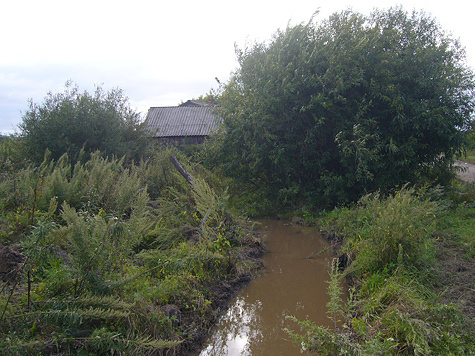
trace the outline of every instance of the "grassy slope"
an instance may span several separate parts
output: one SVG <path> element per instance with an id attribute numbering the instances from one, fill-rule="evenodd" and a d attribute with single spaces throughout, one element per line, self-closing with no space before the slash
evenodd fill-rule
<path id="1" fill-rule="evenodd" d="M 325 232 L 349 262 L 344 274 L 353 288 L 352 297 L 346 305 L 339 303 L 338 318 L 343 321 L 343 327 L 339 329 L 322 328 L 306 321 L 296 322 L 307 333 L 290 332 L 294 339 L 309 349 L 323 354 L 378 355 L 475 355 L 475 186 L 458 182 L 456 188 L 442 195 L 435 191 L 421 193 L 404 189 L 389 197 L 369 196 L 362 199 L 356 207 L 337 209 L 319 221 Z M 332 298 L 336 302 L 331 306 L 334 313 L 338 298 Z M 338 277 L 334 272 L 332 280 Z"/>
<path id="2" fill-rule="evenodd" d="M 197 164 L 184 166 L 195 178 L 194 189 L 176 171 L 168 159 L 171 152 L 160 152 L 151 160 L 135 166 L 125 166 L 122 161 L 104 159 L 97 153 L 90 161 L 72 167 L 66 157 L 39 167 L 9 166 L 1 172 L 0 193 L 0 355 L 75 354 L 120 354 L 137 355 L 190 354 L 206 333 L 228 298 L 259 264 L 255 257 L 260 251 L 259 238 L 252 233 L 249 224 L 228 210 L 226 193 L 220 180 Z M 186 163 L 186 158 L 181 156 L 182 163 Z"/>

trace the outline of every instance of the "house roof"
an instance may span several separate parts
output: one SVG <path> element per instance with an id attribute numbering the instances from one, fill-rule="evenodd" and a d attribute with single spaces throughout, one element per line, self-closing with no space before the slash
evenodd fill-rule
<path id="1" fill-rule="evenodd" d="M 213 107 L 195 106 L 179 106 L 177 107 L 151 107 L 148 112 L 145 122 L 148 129 L 152 134 L 153 137 L 173 137 L 196 136 L 208 136 L 217 128 L 221 120 L 215 113 Z"/>

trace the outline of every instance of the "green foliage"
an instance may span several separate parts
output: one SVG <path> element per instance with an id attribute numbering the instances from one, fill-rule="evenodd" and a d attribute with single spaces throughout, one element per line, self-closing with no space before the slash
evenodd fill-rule
<path id="1" fill-rule="evenodd" d="M 44 214 L 51 209 L 52 201 L 56 202 L 55 207 L 60 206 L 65 200 L 71 206 L 79 210 L 86 210 L 95 214 L 101 211 L 106 214 L 111 214 L 120 217 L 132 214 L 138 209 L 144 210 L 149 198 L 146 192 L 146 187 L 139 175 L 142 169 L 137 166 L 125 168 L 123 160 L 103 158 L 99 152 L 91 154 L 91 159 L 84 163 L 77 162 L 73 167 L 67 154 L 61 156 L 57 162 L 45 160 L 40 166 L 35 168 L 27 166 L 18 170 L 4 173 L 5 180 L 0 183 L 0 196 L 2 203 L 0 207 L 3 223 L 0 228 L 0 236 L 4 241 L 16 242 L 37 220 L 41 220 Z M 58 212 L 56 208 L 48 214 L 57 216 Z M 141 222 L 137 222 L 137 227 L 146 228 Z M 149 161 L 142 164 L 149 165 Z"/>
<path id="2" fill-rule="evenodd" d="M 457 243 L 463 246 L 465 253 L 473 258 L 475 255 L 475 237 L 474 233 L 475 229 L 475 208 L 474 204 L 475 200 L 475 193 L 474 186 L 471 184 L 465 186 L 462 192 L 462 197 L 456 197 L 462 201 L 460 201 L 442 214 L 438 223 L 439 227 L 442 231 L 442 236 L 453 236 Z"/>
<path id="3" fill-rule="evenodd" d="M 338 315 L 344 315 L 342 305 L 343 305 L 343 301 L 341 297 L 343 295 L 342 278 L 342 274 L 338 270 L 338 259 L 333 259 L 331 267 L 330 275 L 330 279 L 328 289 L 328 294 L 330 297 L 330 301 L 327 303 L 328 313 L 333 321 L 335 330 L 337 329 L 338 319 Z"/>
<path id="4" fill-rule="evenodd" d="M 18 170 L 24 167 L 27 162 L 27 156 L 25 153 L 25 148 L 23 142 L 15 135 L 14 137 L 13 135 L 8 137 L 1 136 L 0 145 L 0 170 L 1 174 L 10 173 Z"/>
<path id="5" fill-rule="evenodd" d="M 361 274 L 371 271 L 380 271 L 386 269 L 392 270 L 409 266 L 416 267 L 424 262 L 424 258 L 430 255 L 431 241 L 430 237 L 435 229 L 435 220 L 438 209 L 438 204 L 422 197 L 418 197 L 413 189 L 404 188 L 383 199 L 379 194 L 370 194 L 361 199 L 351 213 L 349 222 L 344 214 L 341 223 L 341 231 L 347 238 L 346 244 L 344 248 L 349 255 L 357 255 L 357 262 L 352 264 L 352 269 Z"/>
<path id="6" fill-rule="evenodd" d="M 455 307 L 448 305 L 438 304 L 424 298 L 420 290 L 421 286 L 404 277 L 385 278 L 383 283 L 379 285 L 379 289 L 368 295 L 354 295 L 355 300 L 350 299 L 348 314 L 341 329 L 331 329 L 316 325 L 309 320 L 301 321 L 293 317 L 288 318 L 297 323 L 304 333 L 287 330 L 294 342 L 301 344 L 302 348 L 323 355 L 337 354 L 358 355 L 470 355 L 475 344 L 473 338 L 467 330 L 463 317 Z"/>
<path id="7" fill-rule="evenodd" d="M 272 39 L 237 51 L 240 68 L 223 88 L 219 99 L 224 126 L 208 146 L 208 162 L 236 179 L 236 191 L 244 189 L 252 194 L 257 190 L 263 191 L 262 195 L 279 207 L 305 203 L 318 206 L 358 200 L 365 193 L 378 190 L 386 191 L 409 182 L 447 183 L 452 176 L 451 165 L 455 153 L 461 152 L 465 144 L 464 129 L 469 125 L 474 107 L 473 96 L 474 80 L 471 72 L 464 62 L 464 53 L 459 43 L 444 32 L 435 20 L 423 13 L 407 13 L 398 7 L 366 16 L 348 10 L 334 14 L 320 23 L 309 22 L 278 31 Z"/>
<path id="8" fill-rule="evenodd" d="M 156 200 L 168 189 L 177 185 L 177 177 L 176 172 L 169 158 L 172 155 L 177 156 L 180 161 L 188 160 L 188 158 L 170 148 L 151 152 L 149 159 L 140 161 L 140 163 L 135 167 L 138 175 L 147 187 L 147 191 L 152 200 Z"/>
<path id="9" fill-rule="evenodd" d="M 359 349 L 358 344 L 352 342 L 348 335 L 331 331 L 327 328 L 315 324 L 308 320 L 301 321 L 292 316 L 286 318 L 296 323 L 304 333 L 303 335 L 286 328 L 286 332 L 290 335 L 293 342 L 297 344 L 301 345 L 302 351 L 306 350 L 317 354 L 326 355 L 358 355 Z"/>
<path id="10" fill-rule="evenodd" d="M 51 152 L 52 158 L 57 159 L 67 152 L 74 161 L 81 159 L 81 149 L 87 153 L 99 150 L 110 156 L 126 156 L 130 159 L 139 159 L 145 148 L 144 129 L 140 123 L 139 114 L 132 110 L 129 105 L 128 100 L 120 89 L 114 89 L 106 93 L 101 86 L 97 86 L 93 95 L 85 91 L 81 93 L 76 85 L 69 81 L 65 85 L 64 92 L 56 94 L 48 93 L 42 104 L 37 104 L 30 101 L 28 110 L 24 114 L 22 122 L 19 126 L 21 136 L 24 140 L 26 149 L 29 156 L 37 164 L 41 163 L 44 154 L 47 149 Z"/>
<path id="11" fill-rule="evenodd" d="M 97 354 L 120 353 L 134 355 L 166 353 L 169 347 L 172 353 L 186 354 L 188 345 L 208 327 L 215 313 L 211 307 L 213 294 L 209 288 L 222 280 L 238 278 L 244 262 L 239 257 L 241 246 L 253 242 L 247 226 L 227 209 L 227 194 L 222 183 L 208 171 L 178 154 L 197 183 L 191 188 L 169 161 L 170 151 L 157 152 L 148 160 L 125 166 L 123 159 L 103 157 L 99 152 L 91 154 L 89 159 L 72 164 L 67 154 L 56 160 L 45 159 L 38 167 L 26 165 L 4 172 L 7 181 L 13 179 L 15 184 L 0 181 L 0 235 L 4 244 L 21 247 L 23 260 L 20 268 L 10 273 L 7 280 L 0 282 L 0 347 L 3 355 L 54 354 Z M 153 200 L 148 192 L 153 191 Z"/>
<path id="12" fill-rule="evenodd" d="M 442 207 L 453 209 L 449 204 L 431 202 L 425 197 L 433 195 L 430 191 L 422 191 L 417 194 L 413 189 L 404 188 L 384 198 L 379 194 L 366 195 L 352 208 L 335 209 L 322 220 L 322 228 L 340 240 L 343 236 L 343 248 L 350 258 L 351 264 L 344 273 L 354 285 L 346 304 L 342 305 L 343 292 L 338 282 L 342 276 L 333 262 L 328 292 L 331 298 L 327 306 L 329 314 L 336 324 L 337 315 L 342 317 L 341 327 L 328 328 L 316 325 L 310 321 L 302 321 L 292 318 L 304 333 L 288 331 L 294 341 L 300 344 L 304 349 L 321 354 L 374 355 L 472 355 L 475 348 L 474 324 L 454 305 L 442 303 L 436 289 L 437 270 L 430 265 L 437 264 L 430 252 L 434 243 L 436 223 L 434 212 L 445 215 Z M 454 226 L 461 225 L 456 221 Z"/>

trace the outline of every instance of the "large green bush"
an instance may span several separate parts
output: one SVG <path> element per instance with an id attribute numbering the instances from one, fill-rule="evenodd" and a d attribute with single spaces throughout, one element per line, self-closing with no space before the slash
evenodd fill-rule
<path id="1" fill-rule="evenodd" d="M 384 11 L 374 11 L 369 17 L 349 10 L 334 14 L 324 21 L 291 26 L 276 33 L 272 39 L 237 51 L 239 68 L 229 82 L 224 85 L 219 101 L 224 125 L 214 141 L 210 141 L 208 161 L 236 179 L 236 192 L 245 188 L 253 195 L 257 189 L 275 206 L 307 203 L 316 206 L 356 200 L 368 192 L 388 189 L 410 182 L 447 183 L 452 175 L 453 156 L 464 148 L 464 129 L 469 125 L 474 108 L 473 93 L 474 85 L 473 74 L 464 61 L 464 51 L 460 44 L 446 33 L 434 19 L 423 13 L 407 13 L 398 7 Z"/>
<path id="2" fill-rule="evenodd" d="M 63 93 L 48 93 L 43 103 L 39 104 L 30 101 L 28 110 L 24 113 L 20 126 L 20 135 L 24 141 L 29 158 L 38 164 L 42 162 L 46 149 L 51 152 L 52 158 L 57 159 L 66 153 L 75 161 L 80 158 L 82 149 L 87 154 L 98 150 L 108 155 L 138 160 L 144 152 L 146 145 L 144 128 L 140 121 L 140 115 L 131 108 L 127 98 L 120 89 L 113 89 L 106 93 L 101 86 L 97 86 L 94 93 L 80 92 L 78 87 L 68 80 Z"/>

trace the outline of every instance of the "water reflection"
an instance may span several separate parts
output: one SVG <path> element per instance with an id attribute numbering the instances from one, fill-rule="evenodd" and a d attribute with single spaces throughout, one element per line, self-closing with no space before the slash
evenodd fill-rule
<path id="1" fill-rule="evenodd" d="M 268 232 L 267 245 L 270 251 L 263 258 L 266 265 L 261 277 L 251 282 L 231 303 L 227 312 L 220 320 L 208 342 L 207 348 L 202 351 L 200 356 L 229 356 L 300 355 L 300 348 L 289 340 L 286 333 L 282 329 L 287 326 L 295 329 L 296 325 L 285 320 L 285 315 L 294 315 L 300 319 L 309 319 L 321 325 L 331 325 L 326 314 L 326 304 L 329 298 L 326 293 L 329 263 L 332 257 L 327 244 L 320 236 L 317 230 L 298 226 L 290 226 L 281 221 L 265 221 Z"/>
<path id="2" fill-rule="evenodd" d="M 200 355 L 252 355 L 251 344 L 262 342 L 263 334 L 260 325 L 260 315 L 259 311 L 262 307 L 262 303 L 258 301 L 255 303 L 249 303 L 241 297 L 236 299 L 225 315 L 220 319 L 219 327 L 213 335 L 209 345 Z"/>

